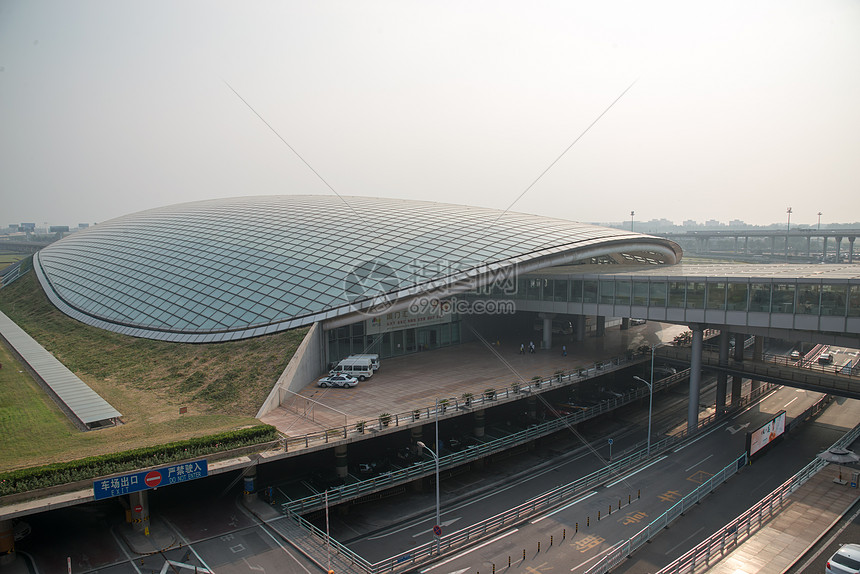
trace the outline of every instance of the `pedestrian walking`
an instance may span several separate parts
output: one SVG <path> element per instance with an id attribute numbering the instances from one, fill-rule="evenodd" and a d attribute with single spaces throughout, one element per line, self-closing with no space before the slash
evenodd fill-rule
<path id="1" fill-rule="evenodd" d="M 525 348 L 523 343 L 521 343 L 520 348 L 519 354 L 525 354 Z"/>
<path id="2" fill-rule="evenodd" d="M 529 353 L 534 354 L 535 352 L 535 346 L 533 342 L 534 341 L 530 341 L 529 346 Z"/>
<path id="3" fill-rule="evenodd" d="M 562 356 L 567 356 L 567 354 L 566 345 L 563 345 L 562 348 Z"/>

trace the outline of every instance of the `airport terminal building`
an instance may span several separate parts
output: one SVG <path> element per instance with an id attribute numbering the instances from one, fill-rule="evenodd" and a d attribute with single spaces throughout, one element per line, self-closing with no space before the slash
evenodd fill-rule
<path id="1" fill-rule="evenodd" d="M 466 336 L 462 324 L 466 315 L 504 313 L 511 309 L 494 307 L 518 294 L 526 298 L 540 280 L 526 275 L 553 267 L 588 264 L 652 266 L 679 262 L 682 249 L 671 240 L 553 218 L 481 208 L 419 201 L 336 196 L 259 196 L 205 201 L 169 206 L 120 217 L 69 236 L 41 250 L 33 260 L 38 279 L 54 306 L 84 323 L 133 336 L 185 343 L 201 343 L 237 340 L 320 323 L 324 362 L 332 363 L 352 353 L 371 352 L 390 357 L 459 343 Z"/>

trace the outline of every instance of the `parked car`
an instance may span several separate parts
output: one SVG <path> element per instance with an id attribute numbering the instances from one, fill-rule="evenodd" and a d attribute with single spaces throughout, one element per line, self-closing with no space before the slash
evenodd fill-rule
<path id="1" fill-rule="evenodd" d="M 844 544 L 831 557 L 826 563 L 825 572 L 828 574 L 856 574 L 860 573 L 860 545 L 856 544 Z"/>
<path id="2" fill-rule="evenodd" d="M 339 373 L 335 374 L 331 374 L 318 380 L 318 386 L 322 388 L 330 387 L 343 388 L 349 388 L 354 387 L 358 384 L 358 380 L 354 377 Z"/>
<path id="3" fill-rule="evenodd" d="M 795 350 L 790 352 L 790 358 L 793 360 L 800 360 L 801 356 L 799 351 Z"/>
<path id="4" fill-rule="evenodd" d="M 821 364 L 828 364 L 832 362 L 833 361 L 833 357 L 831 353 L 827 352 L 821 354 L 818 358 L 818 363 Z"/>

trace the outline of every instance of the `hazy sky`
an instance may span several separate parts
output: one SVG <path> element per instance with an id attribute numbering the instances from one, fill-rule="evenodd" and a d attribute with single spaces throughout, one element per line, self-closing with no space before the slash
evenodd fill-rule
<path id="1" fill-rule="evenodd" d="M 333 193 L 227 86 L 232 86 L 339 194 L 410 198 L 506 208 L 632 84 L 628 92 L 513 206 L 514 210 L 596 222 L 653 219 L 739 219 L 758 224 L 786 221 L 786 207 L 793 207 L 792 223 L 836 222 L 860 221 L 860 2 L 849 0 L 679 2 L 651 1 L 349 1 L 253 2 L 0 0 L 0 225 L 29 221 L 59 225 L 101 221 L 140 210 L 181 202 L 240 195 Z"/>

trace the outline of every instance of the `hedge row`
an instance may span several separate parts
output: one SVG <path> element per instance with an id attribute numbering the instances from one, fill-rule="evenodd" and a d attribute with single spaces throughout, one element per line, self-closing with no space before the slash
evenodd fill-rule
<path id="1" fill-rule="evenodd" d="M 171 462 L 188 459 L 245 446 L 272 441 L 278 437 L 275 427 L 266 424 L 258 426 L 201 437 L 155 446 L 85 458 L 73 461 L 23 469 L 0 474 L 0 496 L 80 481 L 127 471 L 162 465 Z"/>

